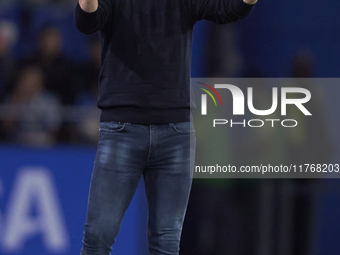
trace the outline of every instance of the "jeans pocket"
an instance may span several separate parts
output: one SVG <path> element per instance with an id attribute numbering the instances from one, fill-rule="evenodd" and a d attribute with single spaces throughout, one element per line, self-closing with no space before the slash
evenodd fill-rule
<path id="1" fill-rule="evenodd" d="M 116 132 L 124 130 L 126 123 L 124 122 L 111 121 L 107 122 L 100 122 L 100 131 L 109 132 Z"/>
<path id="2" fill-rule="evenodd" d="M 185 122 L 170 123 L 169 126 L 174 129 L 177 133 L 184 134 L 195 134 L 195 130 L 193 122 L 189 121 Z"/>

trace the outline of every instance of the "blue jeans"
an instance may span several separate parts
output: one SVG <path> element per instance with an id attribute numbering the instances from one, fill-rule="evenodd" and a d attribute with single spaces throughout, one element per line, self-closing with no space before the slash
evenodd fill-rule
<path id="1" fill-rule="evenodd" d="M 180 239 L 192 181 L 191 174 L 193 170 L 196 143 L 195 130 L 192 122 L 184 122 L 161 125 L 148 125 L 119 122 L 100 122 L 100 136 L 91 180 L 86 221 L 81 255 L 108 255 L 119 231 L 123 217 L 133 197 L 142 176 L 144 180 L 148 205 L 148 246 L 150 255 L 158 255 L 162 254 L 173 255 L 178 255 Z"/>

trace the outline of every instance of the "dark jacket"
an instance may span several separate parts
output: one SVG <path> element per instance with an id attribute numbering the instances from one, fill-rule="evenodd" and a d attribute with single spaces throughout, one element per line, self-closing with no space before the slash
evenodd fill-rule
<path id="1" fill-rule="evenodd" d="M 190 78 L 192 33 L 195 22 L 204 19 L 224 24 L 236 21 L 249 15 L 254 5 L 245 4 L 242 0 L 99 0 L 99 6 L 96 12 L 90 13 L 83 11 L 78 4 L 75 11 L 76 26 L 82 33 L 89 34 L 99 31 L 102 45 L 102 66 L 99 78 L 99 92 L 98 107 L 102 110 L 101 121 L 118 121 L 145 124 L 161 124 L 188 121 L 190 117 Z"/>

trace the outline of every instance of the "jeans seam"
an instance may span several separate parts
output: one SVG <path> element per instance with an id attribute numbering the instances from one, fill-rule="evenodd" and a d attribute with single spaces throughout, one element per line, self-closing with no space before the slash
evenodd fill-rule
<path id="1" fill-rule="evenodd" d="M 147 161 L 149 161 L 151 153 L 151 148 L 152 140 L 151 142 L 152 138 L 151 125 L 149 127 L 149 147 L 148 152 Z"/>
<path id="2" fill-rule="evenodd" d="M 178 130 L 176 127 L 175 123 L 170 123 L 169 126 L 173 128 L 177 133 L 182 134 L 195 134 L 195 130 L 183 131 Z"/>

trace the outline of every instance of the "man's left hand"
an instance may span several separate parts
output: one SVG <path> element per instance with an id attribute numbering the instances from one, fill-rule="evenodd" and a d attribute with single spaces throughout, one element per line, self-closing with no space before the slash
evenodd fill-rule
<path id="1" fill-rule="evenodd" d="M 259 0 L 243 0 L 244 3 L 249 4 L 254 4 Z"/>

